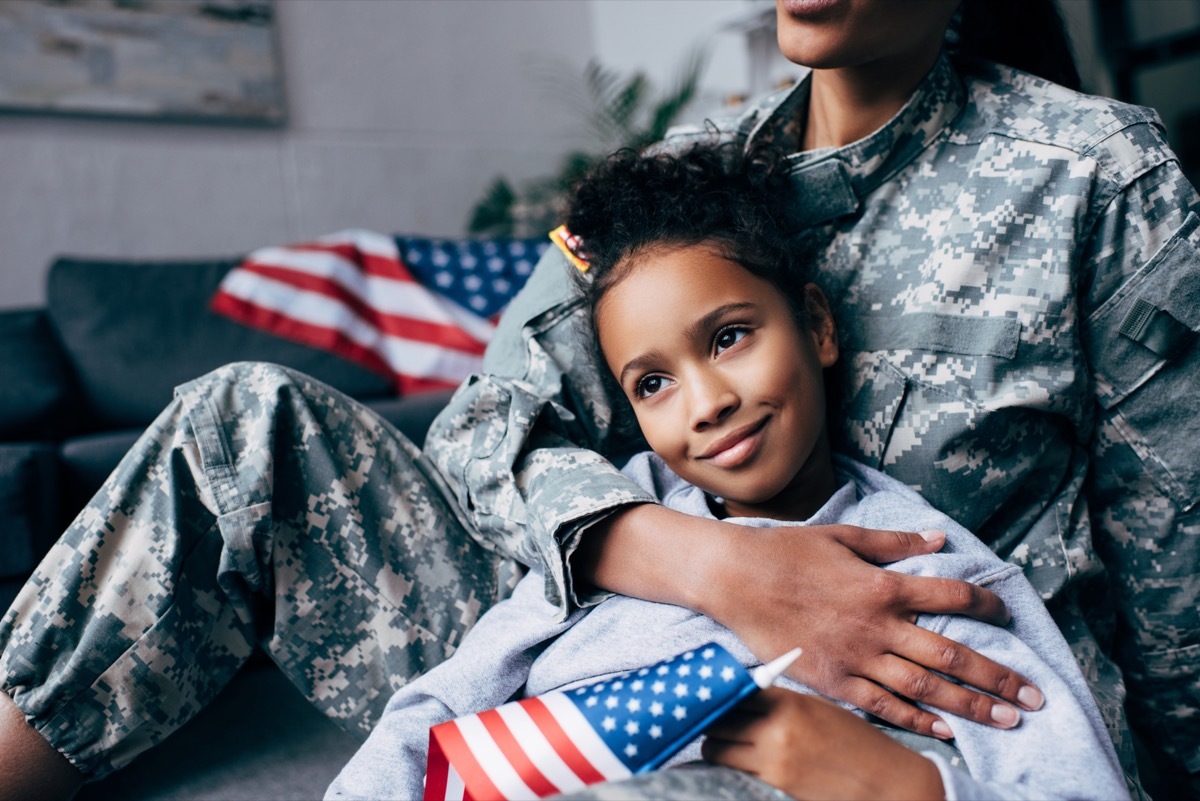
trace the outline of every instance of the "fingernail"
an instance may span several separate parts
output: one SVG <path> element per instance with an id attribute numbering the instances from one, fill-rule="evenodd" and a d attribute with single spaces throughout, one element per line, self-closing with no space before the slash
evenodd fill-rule
<path id="1" fill-rule="evenodd" d="M 1023 686 L 1019 691 L 1017 695 L 1017 699 L 1026 709 L 1033 710 L 1039 710 L 1044 704 L 1044 697 L 1039 690 L 1031 686 Z"/>
<path id="2" fill-rule="evenodd" d="M 945 722 L 938 720 L 932 724 L 932 732 L 938 737 L 944 739 L 953 739 L 953 734 L 949 726 Z"/>
<path id="3" fill-rule="evenodd" d="M 1019 721 L 1019 715 L 1016 710 L 1011 707 L 1005 705 L 995 704 L 991 710 L 991 716 L 994 721 L 1004 728 L 1010 728 L 1016 726 Z"/>
<path id="4" fill-rule="evenodd" d="M 942 530 L 926 530 L 917 533 L 926 541 L 929 542 L 944 539 L 946 533 Z"/>

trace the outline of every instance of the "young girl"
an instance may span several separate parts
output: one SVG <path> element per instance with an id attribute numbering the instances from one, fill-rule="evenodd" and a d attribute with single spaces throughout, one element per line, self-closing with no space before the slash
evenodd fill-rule
<path id="1" fill-rule="evenodd" d="M 884 526 L 900 521 L 931 538 L 946 537 L 942 552 L 895 563 L 894 572 L 960 578 L 988 586 L 1014 613 L 1007 631 L 958 616 L 925 616 L 919 624 L 1006 662 L 1044 688 L 1052 701 L 1008 732 L 953 716 L 935 733 L 947 741 L 911 736 L 907 748 L 855 714 L 810 694 L 814 691 L 792 680 L 755 696 L 669 762 L 672 766 L 700 758 L 756 776 L 758 781 L 711 766 L 641 777 L 608 792 L 623 797 L 683 798 L 770 797 L 767 784 L 797 798 L 1126 798 L 1124 778 L 1095 703 L 1065 641 L 1024 575 L 901 483 L 829 449 L 823 371 L 838 360 L 838 339 L 830 309 L 785 230 L 787 183 L 767 155 L 746 161 L 730 148 L 697 148 L 678 156 L 617 153 L 575 191 L 567 224 L 588 254 L 580 274 L 595 324 L 601 358 L 631 403 L 651 452 L 632 456 L 622 471 L 667 507 L 694 516 L 765 528 L 790 524 Z M 430 726 L 508 701 L 609 677 L 716 640 L 748 666 L 759 663 L 737 636 L 710 619 L 680 607 L 615 596 L 560 623 L 544 595 L 545 576 L 536 569 L 520 582 L 513 597 L 488 611 L 449 661 L 395 693 L 375 731 L 328 791 L 328 798 L 419 797 Z M 819 655 L 820 642 L 811 642 L 801 659 Z"/>

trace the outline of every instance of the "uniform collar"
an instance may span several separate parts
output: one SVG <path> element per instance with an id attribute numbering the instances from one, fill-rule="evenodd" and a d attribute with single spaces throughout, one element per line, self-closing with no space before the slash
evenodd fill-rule
<path id="1" fill-rule="evenodd" d="M 823 224 L 858 211 L 867 196 L 926 149 L 959 113 L 964 104 L 965 90 L 949 58 L 943 53 L 906 104 L 883 126 L 871 135 L 842 147 L 797 153 L 787 158 L 792 168 L 791 177 L 797 191 L 794 211 L 796 224 L 802 228 Z M 795 122 L 807 103 L 811 76 L 807 76 L 753 127 L 747 142 L 773 142 L 793 151 L 798 147 L 798 127 Z"/>

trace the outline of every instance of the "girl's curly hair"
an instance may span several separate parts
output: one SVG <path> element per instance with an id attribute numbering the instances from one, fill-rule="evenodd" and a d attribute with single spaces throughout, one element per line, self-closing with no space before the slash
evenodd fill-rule
<path id="1" fill-rule="evenodd" d="M 565 226 L 580 239 L 590 267 L 586 275 L 575 274 L 593 312 L 606 292 L 646 255 L 658 249 L 706 244 L 723 256 L 779 288 L 799 318 L 803 321 L 802 290 L 809 279 L 804 249 L 792 237 L 787 220 L 792 190 L 783 156 L 776 151 L 759 147 L 745 154 L 733 144 L 699 144 L 679 153 L 665 152 L 643 155 L 627 149 L 616 152 L 592 170 L 573 190 L 568 199 Z"/>

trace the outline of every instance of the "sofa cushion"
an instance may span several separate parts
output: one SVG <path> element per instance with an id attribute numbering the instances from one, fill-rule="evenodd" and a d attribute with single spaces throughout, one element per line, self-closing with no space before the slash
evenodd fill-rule
<path id="1" fill-rule="evenodd" d="M 336 356 L 241 326 L 209 311 L 209 301 L 224 274 L 241 258 L 181 261 L 133 261 L 63 257 L 53 263 L 48 280 L 48 312 L 74 370 L 90 414 L 89 427 L 145 427 L 169 401 L 174 387 L 228 362 L 245 360 L 271 361 L 298 369 L 358 398 L 390 395 L 391 381 Z"/>
<path id="2" fill-rule="evenodd" d="M 53 329 L 42 309 L 0 312 L 0 440 L 11 441 L 51 438 L 60 432 L 60 414 L 71 396 L 73 385 L 69 370 Z"/>

